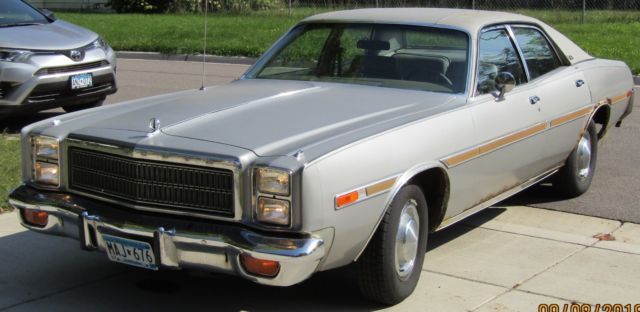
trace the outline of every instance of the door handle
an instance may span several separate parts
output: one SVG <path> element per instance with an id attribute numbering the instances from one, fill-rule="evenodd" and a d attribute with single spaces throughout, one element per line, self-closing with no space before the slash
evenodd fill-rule
<path id="1" fill-rule="evenodd" d="M 540 100 L 541 99 L 537 96 L 531 96 L 530 98 L 529 96 L 529 101 L 531 105 L 533 105 L 537 104 Z"/>
<path id="2" fill-rule="evenodd" d="M 580 80 L 576 80 L 575 83 L 576 87 L 578 87 L 578 88 L 583 86 L 585 84 L 584 80 L 578 79 Z"/>

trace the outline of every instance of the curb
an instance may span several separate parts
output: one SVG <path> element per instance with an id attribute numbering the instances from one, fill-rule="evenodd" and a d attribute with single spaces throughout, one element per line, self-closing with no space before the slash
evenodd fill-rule
<path id="1" fill-rule="evenodd" d="M 155 52 L 144 52 L 122 51 L 117 51 L 115 55 L 119 58 L 149 60 L 162 60 L 179 61 L 202 62 L 202 55 L 188 54 L 166 54 Z M 205 55 L 205 62 L 210 63 L 224 63 L 229 64 L 250 65 L 254 64 L 257 59 L 256 58 L 240 57 L 227 56 Z"/>

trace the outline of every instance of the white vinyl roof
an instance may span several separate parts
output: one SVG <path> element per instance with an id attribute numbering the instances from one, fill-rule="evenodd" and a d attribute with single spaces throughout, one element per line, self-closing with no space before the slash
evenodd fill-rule
<path id="1" fill-rule="evenodd" d="M 378 23 L 444 25 L 465 30 L 470 33 L 474 41 L 480 30 L 486 26 L 495 24 L 516 23 L 523 23 L 536 24 L 542 28 L 558 46 L 572 63 L 574 63 L 593 58 L 568 38 L 546 24 L 534 18 L 518 14 L 493 11 L 429 8 L 383 8 L 381 9 L 360 9 L 340 11 L 319 14 L 306 18 L 302 22 L 365 22 Z"/>

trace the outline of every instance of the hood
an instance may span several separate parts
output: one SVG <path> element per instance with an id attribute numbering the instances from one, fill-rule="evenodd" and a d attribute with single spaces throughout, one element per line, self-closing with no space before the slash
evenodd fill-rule
<path id="1" fill-rule="evenodd" d="M 260 80 L 242 80 L 223 86 L 210 88 L 204 91 L 193 91 L 163 98 L 154 98 L 131 104 L 119 114 L 112 113 L 80 132 L 87 132 L 91 128 L 96 132 L 114 130 L 149 132 L 149 120 L 154 118 L 158 119 L 163 136 L 179 137 L 224 144 L 249 150 L 260 156 L 277 156 L 289 154 L 299 149 L 336 136 L 345 136 L 363 129 L 375 127 L 419 115 L 424 117 L 424 113 L 452 100 L 454 95 L 345 84 Z"/>
<path id="2" fill-rule="evenodd" d="M 51 23 L 34 25 L 0 28 L 0 47 L 7 48 L 34 50 L 68 50 L 82 47 L 89 44 L 99 37 L 93 32 L 83 28 L 60 20 L 57 20 Z"/>

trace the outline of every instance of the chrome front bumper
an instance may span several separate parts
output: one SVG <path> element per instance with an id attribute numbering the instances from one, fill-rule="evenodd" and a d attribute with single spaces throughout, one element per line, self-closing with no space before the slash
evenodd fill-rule
<path id="1" fill-rule="evenodd" d="M 148 242 L 153 248 L 159 267 L 167 269 L 191 268 L 237 275 L 261 284 L 277 286 L 288 286 L 301 282 L 314 273 L 325 256 L 333 237 L 333 229 L 329 228 L 301 237 L 270 236 L 257 233 L 239 226 L 216 224 L 169 217 L 137 214 L 128 210 L 111 207 L 103 203 L 73 195 L 54 192 L 43 192 L 24 185 L 11 192 L 9 202 L 16 209 L 33 209 L 49 212 L 49 221 L 46 227 L 35 227 L 27 224 L 20 215 L 22 225 L 31 230 L 42 233 L 65 236 L 78 239 L 82 249 L 106 251 L 106 244 L 101 235 L 106 234 Z M 270 278 L 255 276 L 246 272 L 240 262 L 240 257 L 244 254 L 260 259 L 278 261 L 281 269 L 276 277 Z"/>

